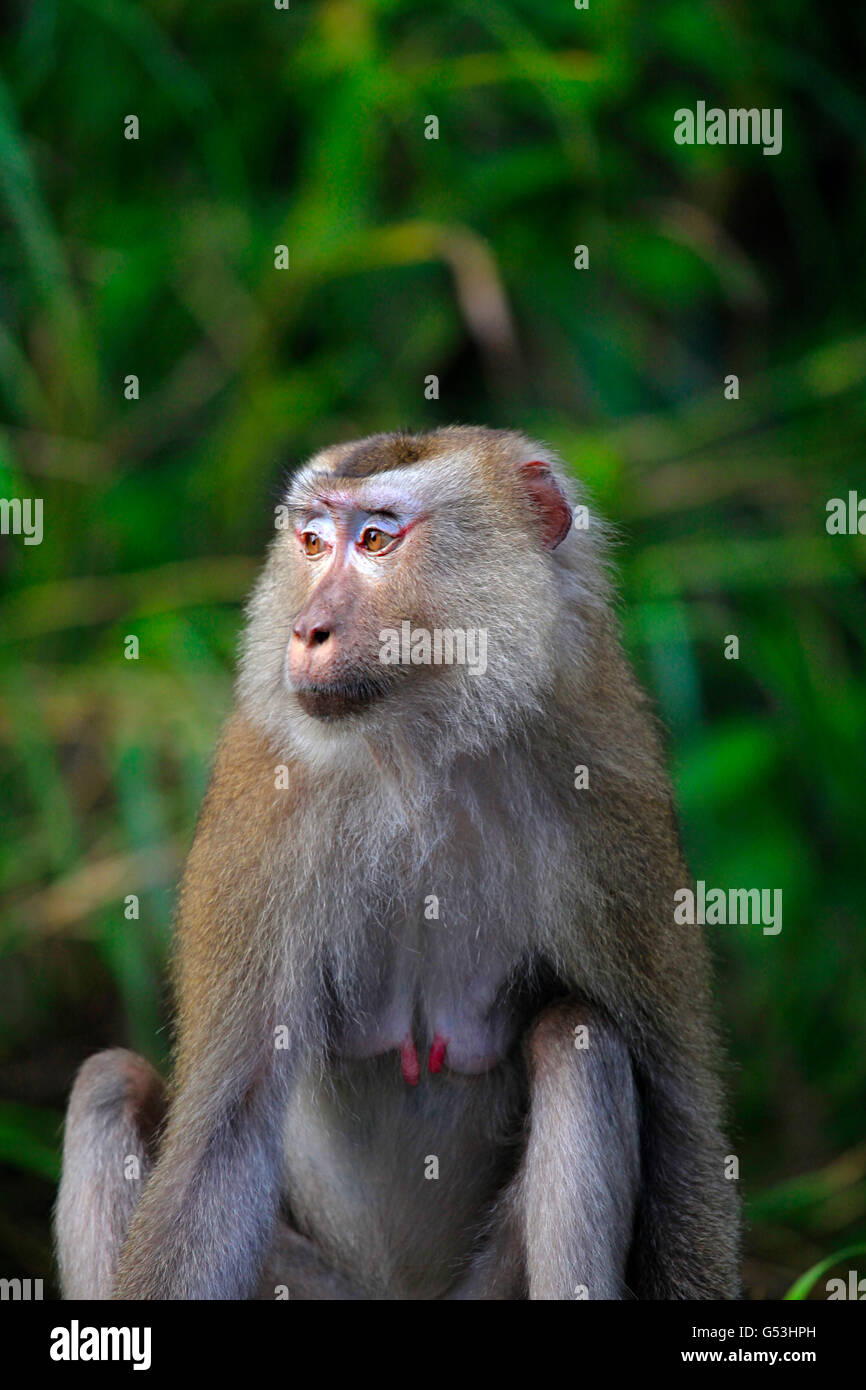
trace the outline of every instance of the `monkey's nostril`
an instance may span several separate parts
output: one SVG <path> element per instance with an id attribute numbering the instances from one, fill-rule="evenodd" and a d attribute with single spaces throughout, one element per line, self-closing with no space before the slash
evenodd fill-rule
<path id="1" fill-rule="evenodd" d="M 324 644 L 328 639 L 330 635 L 330 631 L 326 628 L 316 628 L 311 634 L 311 640 L 313 644 L 318 645 Z"/>

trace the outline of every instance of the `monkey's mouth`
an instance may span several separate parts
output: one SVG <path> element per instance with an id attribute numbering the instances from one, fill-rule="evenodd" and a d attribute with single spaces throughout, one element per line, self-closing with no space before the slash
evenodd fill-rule
<path id="1" fill-rule="evenodd" d="M 364 711 L 387 694 L 388 686 L 383 682 L 367 678 L 349 682 L 345 681 L 330 683 L 326 685 L 308 683 L 296 688 L 294 692 L 301 708 L 310 716 L 324 720 L 341 718 Z"/>

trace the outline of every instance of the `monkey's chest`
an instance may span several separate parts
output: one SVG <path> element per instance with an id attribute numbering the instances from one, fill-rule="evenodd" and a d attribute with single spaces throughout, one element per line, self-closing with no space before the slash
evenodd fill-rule
<path id="1" fill-rule="evenodd" d="M 505 1057 L 514 1042 L 519 1019 L 509 1004 L 504 986 L 509 973 L 509 965 L 491 953 L 461 949 L 445 934 L 425 941 L 391 947 L 374 955 L 354 1000 L 346 1001 L 336 1035 L 336 1053 L 352 1059 L 373 1058 L 392 1052 L 399 1054 L 403 1078 L 408 1085 L 416 1085 L 425 1073 L 429 1077 L 448 1070 L 472 1076 L 490 1071 Z"/>

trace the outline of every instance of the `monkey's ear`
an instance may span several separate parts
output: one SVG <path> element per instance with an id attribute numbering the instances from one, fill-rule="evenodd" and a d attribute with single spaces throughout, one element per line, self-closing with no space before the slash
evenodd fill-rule
<path id="1" fill-rule="evenodd" d="M 534 509 L 538 514 L 541 525 L 541 540 L 545 548 L 553 550 L 564 540 L 572 525 L 572 511 L 549 467 L 544 461 L 538 460 L 521 464 L 521 477 Z"/>

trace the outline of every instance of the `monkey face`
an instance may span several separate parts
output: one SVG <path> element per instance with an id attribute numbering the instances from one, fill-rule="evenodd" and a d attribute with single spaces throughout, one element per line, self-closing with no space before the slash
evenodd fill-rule
<path id="1" fill-rule="evenodd" d="M 391 694 L 400 677 L 382 658 L 382 636 L 395 609 L 403 606 L 408 599 L 406 576 L 420 567 L 416 533 L 426 518 L 412 501 L 389 494 L 383 501 L 322 485 L 296 512 L 294 565 L 305 597 L 293 622 L 286 653 L 286 683 L 303 711 L 314 718 L 333 720 L 362 713 L 367 707 Z"/>
<path id="2" fill-rule="evenodd" d="M 251 599 L 238 691 L 248 714 L 279 741 L 327 763 L 400 744 L 431 765 L 446 763 L 459 752 L 479 753 L 509 729 L 541 716 L 567 660 L 574 679 L 584 646 L 580 629 L 585 610 L 600 605 L 604 581 L 593 535 L 574 536 L 568 482 L 552 454 L 515 433 L 456 427 L 421 435 L 383 435 L 321 451 L 296 475 L 284 500 L 285 525 L 271 546 L 267 567 Z"/>

